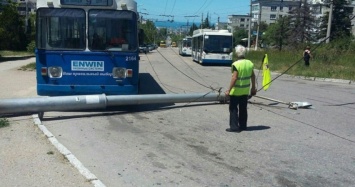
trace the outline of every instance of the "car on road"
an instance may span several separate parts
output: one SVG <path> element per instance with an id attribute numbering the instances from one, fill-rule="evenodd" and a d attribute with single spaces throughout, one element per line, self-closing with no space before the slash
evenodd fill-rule
<path id="1" fill-rule="evenodd" d="M 151 51 L 153 50 L 156 49 L 154 45 L 152 44 L 148 44 L 147 46 L 150 52 Z"/>
<path id="2" fill-rule="evenodd" d="M 165 40 L 164 42 L 163 39 L 160 43 L 160 47 L 163 48 L 167 47 L 166 46 Z"/>
<path id="3" fill-rule="evenodd" d="M 145 53 L 149 52 L 149 49 L 147 45 L 145 44 L 143 44 L 139 46 L 139 52 L 141 52 Z"/>

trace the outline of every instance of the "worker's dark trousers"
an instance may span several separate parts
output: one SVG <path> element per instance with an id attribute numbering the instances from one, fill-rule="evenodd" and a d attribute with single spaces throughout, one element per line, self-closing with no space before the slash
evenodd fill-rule
<path id="1" fill-rule="evenodd" d="M 247 126 L 247 119 L 248 117 L 247 110 L 248 96 L 246 95 L 242 95 L 244 96 L 230 96 L 230 102 L 229 106 L 230 116 L 230 129 L 233 130 L 245 130 Z M 239 112 L 238 114 L 238 110 L 239 108 Z"/>
<path id="2" fill-rule="evenodd" d="M 305 61 L 305 65 L 308 66 L 310 65 L 309 60 L 303 60 Z"/>

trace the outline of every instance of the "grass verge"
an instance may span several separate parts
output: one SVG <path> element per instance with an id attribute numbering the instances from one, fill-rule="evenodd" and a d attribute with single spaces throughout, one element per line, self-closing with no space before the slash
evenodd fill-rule
<path id="1" fill-rule="evenodd" d="M 19 68 L 19 70 L 28 71 L 34 71 L 36 68 L 36 63 L 34 62 L 31 63 L 26 65 Z"/>
<path id="2" fill-rule="evenodd" d="M 22 56 L 32 56 L 35 54 L 31 53 L 30 53 L 26 51 L 12 51 L 4 50 L 0 50 L 0 56 L 5 57 L 10 57 L 17 56 L 15 57 Z"/>
<path id="3" fill-rule="evenodd" d="M 5 118 L 0 118 L 0 128 L 6 127 L 10 125 L 10 122 Z"/>
<path id="4" fill-rule="evenodd" d="M 355 81 L 355 66 L 354 59 L 353 55 L 349 53 L 337 54 L 328 54 L 327 60 L 325 60 L 323 55 L 317 53 L 317 51 L 313 52 L 314 57 L 310 61 L 310 66 L 308 67 L 305 66 L 302 56 L 302 51 L 286 51 L 266 50 L 264 51 L 252 51 L 247 54 L 246 58 L 251 60 L 253 62 L 256 69 L 261 69 L 262 61 L 264 54 L 268 54 L 269 69 L 273 72 L 283 73 L 287 70 L 286 74 L 293 75 L 309 77 L 326 78 L 341 79 Z M 336 56 L 337 58 L 332 57 Z"/>

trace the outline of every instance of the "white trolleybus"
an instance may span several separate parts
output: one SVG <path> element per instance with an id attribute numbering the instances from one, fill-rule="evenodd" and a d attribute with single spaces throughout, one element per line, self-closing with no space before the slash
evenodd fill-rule
<path id="1" fill-rule="evenodd" d="M 51 96 L 89 94 L 105 94 L 109 95 L 124 94 L 138 94 L 139 72 L 139 47 L 137 3 L 133 0 L 37 0 L 36 27 L 36 51 L 37 91 L 38 95 Z"/>
<path id="2" fill-rule="evenodd" d="M 191 36 L 187 36 L 181 40 L 179 44 L 179 55 L 184 56 L 191 56 L 192 52 L 191 46 L 192 44 L 192 38 Z"/>
<path id="3" fill-rule="evenodd" d="M 232 34 L 227 30 L 220 30 L 202 29 L 198 29 L 193 32 L 192 41 L 192 56 L 193 60 L 202 64 L 232 64 L 233 46 L 233 39 Z"/>

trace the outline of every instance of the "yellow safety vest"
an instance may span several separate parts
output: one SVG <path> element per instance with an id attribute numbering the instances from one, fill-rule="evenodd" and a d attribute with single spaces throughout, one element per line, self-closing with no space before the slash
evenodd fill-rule
<path id="1" fill-rule="evenodd" d="M 238 76 L 234 86 L 230 91 L 230 95 L 234 96 L 249 95 L 250 89 L 250 81 L 252 73 L 254 68 L 254 64 L 249 60 L 245 59 L 241 59 L 241 60 L 236 61 L 232 64 L 231 69 L 232 67 L 232 74 L 233 72 L 233 66 L 237 69 L 238 73 Z"/>

